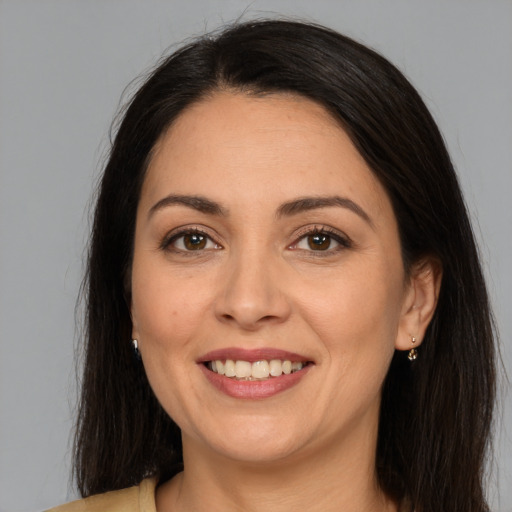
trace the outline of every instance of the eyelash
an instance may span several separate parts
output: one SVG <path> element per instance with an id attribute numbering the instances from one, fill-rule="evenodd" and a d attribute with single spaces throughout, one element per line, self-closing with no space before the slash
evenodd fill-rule
<path id="1" fill-rule="evenodd" d="M 299 250 L 312 253 L 311 256 L 320 257 L 328 256 L 343 249 L 347 249 L 352 247 L 352 242 L 349 237 L 327 226 L 314 226 L 313 228 L 309 227 L 301 232 L 293 243 L 287 247 L 291 250 Z M 211 248 L 207 249 L 189 250 L 173 247 L 178 240 L 189 235 L 198 235 L 207 239 L 206 243 L 213 242 L 215 245 L 214 249 L 222 249 L 222 246 L 215 241 L 206 231 L 196 228 L 186 228 L 176 232 L 172 232 L 165 237 L 160 245 L 161 250 L 176 252 L 182 254 L 191 254 L 204 252 L 206 250 L 211 250 Z M 307 238 L 316 235 L 324 235 L 338 244 L 336 248 L 329 248 L 322 250 L 312 250 L 297 248 L 298 244 Z"/>
<path id="2" fill-rule="evenodd" d="M 160 246 L 161 250 L 176 252 L 182 254 L 192 254 L 196 252 L 199 253 L 204 251 L 204 249 L 196 250 L 187 250 L 174 247 L 173 246 L 180 238 L 184 238 L 188 235 L 197 235 L 205 238 L 208 241 L 205 243 L 212 242 L 215 244 L 215 249 L 219 249 L 223 247 L 212 239 L 213 238 L 206 232 L 198 228 L 186 228 L 176 232 L 172 232 L 164 238 Z"/>
<path id="3" fill-rule="evenodd" d="M 351 248 L 353 244 L 349 237 L 327 226 L 315 226 L 312 228 L 308 228 L 299 234 L 295 242 L 294 242 L 288 247 L 293 250 L 302 250 L 311 253 L 311 256 L 318 257 L 324 257 L 329 256 L 336 252 L 346 249 Z M 297 247 L 299 243 L 310 237 L 315 236 L 316 235 L 322 235 L 327 237 L 332 241 L 336 242 L 338 246 L 334 248 L 329 247 L 323 250 L 303 249 Z"/>

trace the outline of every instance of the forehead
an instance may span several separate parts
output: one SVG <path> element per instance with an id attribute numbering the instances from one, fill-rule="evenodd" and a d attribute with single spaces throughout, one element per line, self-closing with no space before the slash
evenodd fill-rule
<path id="1" fill-rule="evenodd" d="M 144 184 L 142 201 L 149 197 L 154 202 L 167 193 L 200 194 L 213 196 L 214 200 L 245 203 L 289 200 L 291 197 L 333 194 L 349 195 L 374 211 L 391 207 L 386 193 L 339 123 L 324 107 L 304 97 L 288 94 L 274 94 L 259 96 L 237 93 L 219 92 L 192 105 L 181 114 L 159 140 L 154 149 Z"/>

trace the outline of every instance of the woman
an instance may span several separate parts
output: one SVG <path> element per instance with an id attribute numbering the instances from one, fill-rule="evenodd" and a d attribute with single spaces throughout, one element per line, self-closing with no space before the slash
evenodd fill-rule
<path id="1" fill-rule="evenodd" d="M 440 133 L 418 94 L 401 74 L 381 56 L 347 38 L 320 26 L 282 21 L 243 23 L 189 44 L 163 62 L 134 96 L 120 124 L 99 190 L 88 266 L 86 359 L 76 441 L 76 478 L 83 497 L 97 495 L 58 510 L 223 510 L 418 511 L 488 511 L 482 487 L 494 398 L 494 351 L 492 319 L 474 240 L 457 180 Z"/>

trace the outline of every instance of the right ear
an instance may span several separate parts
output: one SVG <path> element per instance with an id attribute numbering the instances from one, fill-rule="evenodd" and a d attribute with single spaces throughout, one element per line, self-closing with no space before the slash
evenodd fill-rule
<path id="1" fill-rule="evenodd" d="M 403 306 L 395 348 L 404 352 L 420 345 L 430 322 L 435 312 L 440 291 L 442 276 L 442 266 L 439 260 L 433 257 L 426 257 L 413 265 Z"/>

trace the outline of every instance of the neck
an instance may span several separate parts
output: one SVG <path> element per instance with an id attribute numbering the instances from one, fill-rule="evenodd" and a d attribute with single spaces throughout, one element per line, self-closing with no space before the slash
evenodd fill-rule
<path id="1" fill-rule="evenodd" d="M 256 512 L 301 510 L 331 512 L 342 510 L 346 512 L 396 512 L 397 506 L 378 488 L 375 470 L 375 447 L 376 439 L 345 446 L 343 450 L 330 446 L 321 450 L 317 448 L 301 455 L 293 455 L 284 460 L 262 463 L 254 463 L 235 461 L 213 453 L 198 453 L 198 447 L 190 440 L 184 438 L 184 451 L 185 471 L 160 487 L 157 493 L 157 512 L 207 512 L 223 512 L 230 511 Z"/>

